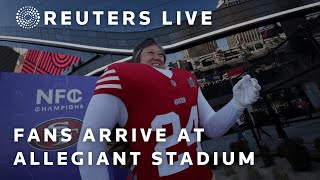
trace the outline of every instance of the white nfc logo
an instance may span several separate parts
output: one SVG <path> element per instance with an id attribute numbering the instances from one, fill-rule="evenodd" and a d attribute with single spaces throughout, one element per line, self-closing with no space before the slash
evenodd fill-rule
<path id="1" fill-rule="evenodd" d="M 37 9 L 33 7 L 29 6 L 25 6 L 21 8 L 20 8 L 16 14 L 16 20 L 20 27 L 24 28 L 25 29 L 31 29 L 35 27 L 39 24 L 40 19 L 40 15 Z"/>
<path id="2" fill-rule="evenodd" d="M 42 98 L 48 104 L 59 104 L 61 99 L 67 99 L 68 101 L 69 102 L 75 104 L 75 103 L 79 103 L 82 99 L 82 93 L 80 90 L 76 89 L 72 89 L 68 91 L 65 89 L 49 89 L 48 93 L 47 93 L 40 89 L 37 89 L 37 93 L 36 102 L 37 105 L 42 104 Z"/>

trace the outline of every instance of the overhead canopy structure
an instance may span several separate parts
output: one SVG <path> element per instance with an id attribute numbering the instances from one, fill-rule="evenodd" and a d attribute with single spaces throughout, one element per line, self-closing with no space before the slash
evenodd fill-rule
<path id="1" fill-rule="evenodd" d="M 284 1 L 272 0 L 258 0 L 242 1 L 238 3 L 223 4 L 231 1 L 216 1 L 216 3 L 206 0 L 200 1 L 207 7 L 198 7 L 197 11 L 211 11 L 211 25 L 201 25 L 201 17 L 197 17 L 194 25 L 190 25 L 185 17 L 181 25 L 174 24 L 169 26 L 164 26 L 158 23 L 145 26 L 145 30 L 132 26 L 120 26 L 112 32 L 105 27 L 85 26 L 80 28 L 78 25 L 70 26 L 49 25 L 45 26 L 43 23 L 32 29 L 24 29 L 18 26 L 15 22 L 0 24 L 0 45 L 15 47 L 30 48 L 79 56 L 84 58 L 86 52 L 89 53 L 105 55 L 103 60 L 99 61 L 96 57 L 91 55 L 89 59 L 95 59 L 97 63 L 88 63 L 85 65 L 94 65 L 84 72 L 78 75 L 93 74 L 102 69 L 106 65 L 119 60 L 128 60 L 132 52 L 133 47 L 147 37 L 153 37 L 162 45 L 167 53 L 177 52 L 194 46 L 249 29 L 258 27 L 264 24 L 268 24 L 301 15 L 314 12 L 320 9 L 320 2 L 312 0 L 288 0 Z M 176 17 L 172 13 L 178 10 L 160 8 L 164 6 L 168 8 L 175 3 L 181 4 L 181 12 L 194 10 L 191 3 L 187 6 L 185 1 L 178 0 L 176 1 L 170 1 L 165 4 L 159 4 L 154 7 L 145 7 L 142 3 L 132 7 L 136 13 L 143 7 L 148 9 L 151 13 L 156 14 L 157 11 L 165 11 L 171 12 L 171 17 Z M 56 1 L 55 6 L 49 8 L 48 2 L 44 2 L 37 4 L 28 3 L 28 5 L 37 7 L 41 16 L 47 10 L 59 12 L 77 5 L 72 4 L 67 4 L 63 1 Z M 123 9 L 122 5 L 110 3 L 105 9 Z M 19 1 L 15 5 L 13 0 L 10 7 L 13 12 L 24 4 Z M 93 6 L 87 5 L 92 9 L 97 8 L 101 8 L 99 2 Z M 87 61 L 81 61 L 76 65 L 83 65 Z M 154 21 L 159 20 L 160 17 L 152 17 Z M 89 11 L 89 9 L 79 8 L 83 11 Z M 6 22 L 14 18 L 7 17 Z"/>

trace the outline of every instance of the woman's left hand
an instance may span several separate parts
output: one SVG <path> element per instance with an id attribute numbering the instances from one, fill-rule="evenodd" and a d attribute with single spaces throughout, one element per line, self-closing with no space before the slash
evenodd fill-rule
<path id="1" fill-rule="evenodd" d="M 259 91 L 261 90 L 261 86 L 258 83 L 257 79 L 253 78 L 252 79 L 250 75 L 245 75 L 244 77 L 233 86 L 233 99 L 236 104 L 242 108 L 246 108 L 248 106 L 252 104 L 258 100 L 260 94 Z"/>

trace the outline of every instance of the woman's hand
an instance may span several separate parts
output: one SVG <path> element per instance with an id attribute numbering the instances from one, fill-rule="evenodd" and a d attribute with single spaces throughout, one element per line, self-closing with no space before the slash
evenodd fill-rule
<path id="1" fill-rule="evenodd" d="M 259 97 L 260 93 L 258 92 L 261 90 L 261 86 L 258 83 L 257 79 L 253 78 L 252 79 L 250 75 L 245 75 L 244 77 L 233 86 L 233 99 L 236 104 L 237 105 L 241 108 L 245 108 L 250 105 L 257 101 Z"/>

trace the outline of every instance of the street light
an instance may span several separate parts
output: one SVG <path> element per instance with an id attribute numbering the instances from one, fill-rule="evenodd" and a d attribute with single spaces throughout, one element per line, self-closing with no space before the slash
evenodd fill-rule
<path id="1" fill-rule="evenodd" d="M 242 46 L 239 45 L 239 50 L 241 55 L 240 57 L 244 62 L 244 68 L 247 72 L 248 70 L 250 75 L 251 74 L 252 77 L 256 77 L 255 76 L 251 68 L 250 67 L 249 58 L 252 54 L 253 53 L 249 52 L 247 46 L 244 44 L 240 45 Z M 247 119 L 248 119 L 249 126 L 254 138 L 259 149 L 260 151 L 261 149 L 261 145 L 259 141 L 255 131 L 254 132 L 254 127 L 255 125 L 254 120 L 250 115 L 248 109 L 246 109 L 244 110 L 244 114 L 246 118 Z"/>

